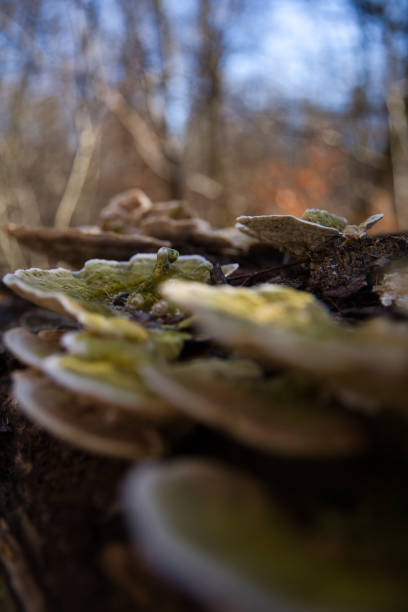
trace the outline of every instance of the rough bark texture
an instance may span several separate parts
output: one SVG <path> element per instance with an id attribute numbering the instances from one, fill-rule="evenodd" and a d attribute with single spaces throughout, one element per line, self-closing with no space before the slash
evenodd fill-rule
<path id="1" fill-rule="evenodd" d="M 3 349 L 0 358 L 0 606 L 1 612 L 73 612 L 125 612 L 137 610 L 149 612 L 186 612 L 198 608 L 151 573 L 126 540 L 125 530 L 117 503 L 118 483 L 130 465 L 125 462 L 101 458 L 76 450 L 54 438 L 26 420 L 16 408 L 10 396 L 10 371 L 19 366 Z M 19 323 L 23 312 L 32 306 L 3 292 L 0 296 L 0 325 L 2 331 Z"/>

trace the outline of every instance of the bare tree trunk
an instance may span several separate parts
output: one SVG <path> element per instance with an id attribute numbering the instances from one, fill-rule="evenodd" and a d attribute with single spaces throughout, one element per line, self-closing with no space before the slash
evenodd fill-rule
<path id="1" fill-rule="evenodd" d="M 221 34 L 212 22 L 212 0 L 201 0 L 199 15 L 199 29 L 201 37 L 201 49 L 199 53 L 199 77 L 202 82 L 200 98 L 197 102 L 198 112 L 202 114 L 205 121 L 207 132 L 206 163 L 205 171 L 213 180 L 219 180 L 222 172 L 219 143 L 221 127 L 221 113 L 223 93 L 221 69 L 222 53 L 222 39 Z"/>
<path id="2" fill-rule="evenodd" d="M 405 105 L 405 91 L 408 86 L 406 80 L 392 84 L 387 101 L 389 113 L 390 137 L 390 148 L 391 152 L 395 210 L 399 228 L 404 230 L 408 229 L 408 120 Z"/>

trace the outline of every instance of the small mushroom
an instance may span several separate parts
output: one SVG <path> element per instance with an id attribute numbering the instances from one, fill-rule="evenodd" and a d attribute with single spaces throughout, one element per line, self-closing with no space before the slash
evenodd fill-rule
<path id="1" fill-rule="evenodd" d="M 100 225 L 103 230 L 109 230 L 130 235 L 134 233 L 141 234 L 161 240 L 166 240 L 179 249 L 186 245 L 206 247 L 210 251 L 216 251 L 234 248 L 236 244 L 229 239 L 228 235 L 213 229 L 208 222 L 198 217 L 186 201 L 172 201 L 152 203 L 143 192 L 137 189 L 133 189 L 116 196 L 102 212 L 100 218 Z"/>
<path id="2" fill-rule="evenodd" d="M 135 188 L 119 194 L 112 198 L 108 205 L 102 209 L 100 216 L 99 224 L 102 229 L 117 232 L 134 232 L 143 216 L 150 212 L 153 206 L 152 202 L 142 190 Z"/>
<path id="3" fill-rule="evenodd" d="M 348 414 L 335 409 L 316 384 L 291 377 L 279 376 L 272 379 L 262 379 L 260 372 L 253 362 L 225 361 L 214 359 L 202 359 L 190 363 L 164 366 L 148 362 L 141 367 L 141 374 L 145 382 L 153 391 L 167 400 L 175 407 L 194 419 L 220 429 L 244 443 L 266 452 L 291 456 L 312 457 L 333 457 L 352 454 L 366 448 L 364 438 L 356 424 Z"/>
<path id="4" fill-rule="evenodd" d="M 169 361 L 177 359 L 185 341 L 191 338 L 190 334 L 173 330 L 156 329 L 158 330 L 148 330 L 148 342 L 140 343 L 124 338 L 117 338 L 92 333 L 85 331 L 67 333 L 61 338 L 61 343 L 70 354 L 87 359 L 98 360 L 108 360 L 121 369 L 137 370 L 140 363 L 151 357 L 158 357 Z"/>
<path id="5" fill-rule="evenodd" d="M 120 410 L 113 406 L 108 407 L 82 397 L 59 386 L 38 372 L 27 370 L 13 373 L 13 394 L 19 406 L 28 417 L 51 433 L 75 446 L 90 452 L 125 459 L 136 459 L 157 457 L 162 455 L 165 449 L 161 436 L 155 429 L 137 418 L 131 413 Z"/>
<path id="6" fill-rule="evenodd" d="M 106 359 L 92 360 L 68 355 L 54 355 L 44 360 L 41 368 L 53 381 L 72 392 L 92 398 L 102 403 L 113 404 L 138 416 L 147 422 L 156 423 L 167 423 L 180 420 L 180 416 L 165 399 L 159 397 L 145 386 L 136 372 L 132 370 L 130 363 L 125 371 L 116 365 L 113 360 Z"/>
<path id="7" fill-rule="evenodd" d="M 37 335 L 24 328 L 15 328 L 6 332 L 3 336 L 3 341 L 6 347 L 18 360 L 31 367 L 41 369 L 44 359 L 52 355 L 61 351 L 61 339 L 64 332 L 48 330 Z"/>
<path id="8" fill-rule="evenodd" d="M 373 227 L 376 223 L 383 219 L 384 214 L 376 214 L 371 216 L 367 219 L 358 225 L 347 225 L 343 231 L 344 235 L 348 238 L 360 238 L 365 236 L 367 231 Z"/>

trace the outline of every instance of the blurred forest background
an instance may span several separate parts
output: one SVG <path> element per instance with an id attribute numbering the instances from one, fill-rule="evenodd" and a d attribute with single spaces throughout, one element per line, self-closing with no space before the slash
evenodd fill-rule
<path id="1" fill-rule="evenodd" d="M 288 213 L 301 214 L 306 207 L 321 207 L 347 216 L 356 223 L 371 214 L 384 211 L 386 218 L 379 230 L 408 228 L 408 0 L 41 0 L 0 0 L 0 224 L 11 222 L 28 225 L 85 225 L 94 224 L 101 209 L 115 193 L 134 187 L 143 189 L 154 200 L 187 198 L 199 214 L 218 226 L 230 224 L 238 214 Z M 2 267 L 21 266 L 21 254 L 5 235 L 0 236 Z"/>

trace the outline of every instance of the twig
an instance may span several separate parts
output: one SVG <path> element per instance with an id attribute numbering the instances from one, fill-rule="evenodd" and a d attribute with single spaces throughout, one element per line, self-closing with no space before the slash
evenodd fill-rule
<path id="1" fill-rule="evenodd" d="M 277 265 L 259 270 L 257 272 L 253 272 L 242 274 L 235 276 L 231 276 L 229 280 L 233 281 L 237 280 L 241 280 L 250 279 L 252 280 L 267 273 L 278 271 L 301 264 L 306 262 L 306 260 L 299 260 L 291 263 Z"/>
<path id="2" fill-rule="evenodd" d="M 98 138 L 100 130 L 100 126 L 93 126 L 89 121 L 80 134 L 78 147 L 74 159 L 70 175 L 67 182 L 66 187 L 55 216 L 55 227 L 60 228 L 64 228 L 70 225 L 72 217 L 79 202 L 80 196 L 84 186 Z"/>
<path id="3" fill-rule="evenodd" d="M 103 85 L 99 90 L 99 96 L 106 106 L 117 118 L 133 137 L 135 143 L 139 154 L 142 159 L 157 176 L 167 181 L 171 179 L 171 167 L 170 163 L 162 152 L 160 139 L 154 131 L 149 126 L 135 109 L 130 107 L 123 96 L 118 91 L 114 91 Z"/>
<path id="4" fill-rule="evenodd" d="M 116 117 L 122 125 L 132 136 L 138 153 L 147 166 L 160 178 L 170 182 L 173 172 L 172 164 L 163 152 L 163 141 L 141 116 L 139 112 L 128 104 L 120 92 L 109 89 L 106 85 L 100 85 L 96 92 L 105 105 Z M 216 199 L 222 191 L 222 187 L 219 182 L 201 173 L 195 173 L 186 179 L 186 185 L 190 190 L 211 200 Z"/>
<path id="5" fill-rule="evenodd" d="M 339 313 L 343 315 L 344 313 L 343 311 L 330 297 L 326 296 L 325 297 L 325 298 Z"/>
<path id="6" fill-rule="evenodd" d="M 30 571 L 25 561 L 23 552 L 20 547 L 17 541 L 12 534 L 6 521 L 2 518 L 0 521 L 0 547 L 1 559 L 11 584 L 25 612 L 45 612 L 46 608 L 44 598 Z"/>

